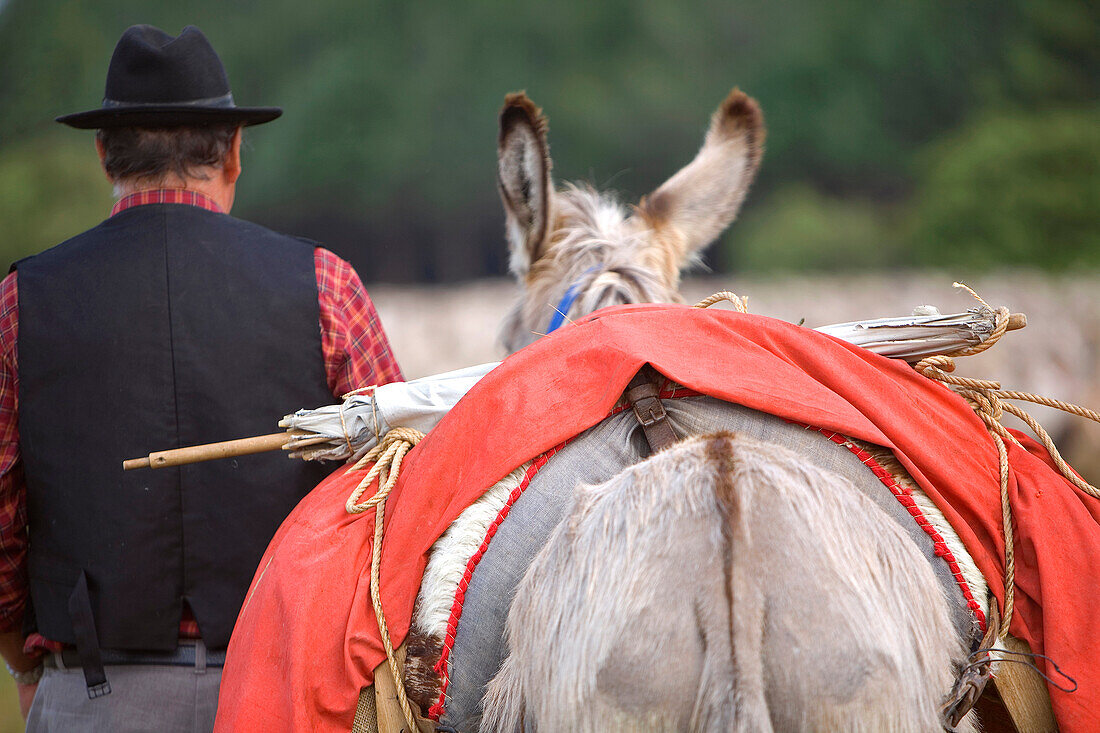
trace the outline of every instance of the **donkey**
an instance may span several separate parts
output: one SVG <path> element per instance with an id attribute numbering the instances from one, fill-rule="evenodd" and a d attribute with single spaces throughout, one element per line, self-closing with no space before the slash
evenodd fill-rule
<path id="1" fill-rule="evenodd" d="M 684 410 L 705 413 L 712 432 L 694 435 L 635 464 L 584 473 L 584 439 L 604 453 L 609 436 L 627 433 L 612 417 L 578 441 L 582 448 L 558 459 L 562 515 L 508 587 L 480 592 L 498 611 L 477 616 L 491 628 L 465 642 L 469 648 L 499 643 L 501 615 L 507 613 L 507 646 L 480 677 L 451 673 L 451 687 L 465 685 L 474 702 L 444 724 L 497 731 L 546 730 L 934 730 L 942 727 L 940 705 L 966 655 L 972 629 L 953 620 L 951 600 L 909 531 L 870 497 L 879 481 L 845 449 L 783 420 L 701 397 Z M 735 219 L 759 165 L 765 132 L 757 102 L 735 89 L 714 113 L 702 148 L 693 161 L 630 210 L 590 187 L 552 185 L 546 119 L 525 94 L 508 95 L 500 117 L 499 178 L 512 271 L 521 284 L 521 297 L 502 325 L 501 341 L 514 352 L 561 322 L 613 304 L 678 301 L 679 274 Z M 438 675 L 447 615 L 461 572 L 526 467 L 520 467 L 463 514 L 433 549 L 410 631 L 408 690 L 425 712 L 436 699 L 462 709 L 461 693 L 445 692 Z M 883 448 L 850 445 L 890 468 L 932 515 L 934 507 Z M 494 544 L 525 516 L 515 508 L 493 538 Z M 987 598 L 979 572 L 964 562 L 978 597 Z M 962 559 L 966 552 L 949 526 L 939 528 Z M 512 550 L 502 552 L 497 569 L 520 561 Z M 476 573 L 465 603 L 476 605 Z M 971 715 L 956 730 L 975 730 Z"/>

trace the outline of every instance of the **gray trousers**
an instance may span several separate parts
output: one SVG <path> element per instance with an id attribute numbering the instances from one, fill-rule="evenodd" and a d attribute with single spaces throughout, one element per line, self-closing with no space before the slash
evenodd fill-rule
<path id="1" fill-rule="evenodd" d="M 112 693 L 95 699 L 88 699 L 83 671 L 78 667 L 66 667 L 58 654 L 49 656 L 27 720 L 27 729 L 30 733 L 139 732 L 152 731 L 168 733 L 208 733 L 213 730 L 222 667 L 150 665 L 107 665 L 105 669 Z"/>

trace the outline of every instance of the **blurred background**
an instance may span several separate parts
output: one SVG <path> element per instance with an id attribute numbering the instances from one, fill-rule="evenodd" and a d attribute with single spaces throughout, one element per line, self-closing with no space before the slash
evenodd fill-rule
<path id="1" fill-rule="evenodd" d="M 1064 273 L 1100 265 L 1100 5 L 1072 0 L 926 0 L 847 0 L 840 2 L 615 0 L 522 4 L 500 0 L 364 3 L 351 0 L 201 0 L 184 3 L 143 0 L 0 0 L 0 221 L 5 222 L 1 255 L 12 259 L 41 250 L 99 221 L 111 200 L 92 149 L 92 135 L 53 123 L 55 115 L 99 107 L 109 56 L 122 30 L 132 23 L 149 22 L 176 34 L 188 23 L 202 28 L 225 61 L 238 104 L 283 105 L 283 119 L 248 131 L 249 145 L 234 214 L 322 241 L 355 264 L 365 280 L 408 283 L 453 282 L 503 274 L 502 218 L 495 188 L 495 117 L 505 93 L 524 88 L 549 116 L 556 177 L 618 188 L 629 201 L 652 189 L 694 155 L 711 112 L 734 85 L 760 100 L 769 128 L 765 164 L 739 224 L 711 249 L 709 264 L 719 272 L 846 271 L 904 267 L 987 268 L 1019 265 Z"/>
<path id="2" fill-rule="evenodd" d="M 556 180 L 586 180 L 635 201 L 691 159 L 700 144 L 710 113 L 735 85 L 760 101 L 769 128 L 764 167 L 740 218 L 709 250 L 704 277 L 685 284 L 689 299 L 723 288 L 750 296 L 750 311 L 815 324 L 906 313 L 918 303 L 933 302 L 945 312 L 963 310 L 972 302 L 950 289 L 951 280 L 965 279 L 992 303 L 1028 312 L 1032 326 L 962 368 L 968 374 L 1002 379 L 1012 386 L 1098 407 L 1100 391 L 1095 368 L 1100 339 L 1100 5 L 1072 0 L 892 0 L 796 1 L 578 0 L 525 4 L 501 0 L 396 2 L 256 0 L 0 0 L 0 259 L 11 261 L 42 250 L 101 221 L 113 201 L 93 150 L 92 133 L 62 128 L 53 117 L 99 106 L 110 52 L 127 25 L 150 22 L 175 35 L 188 23 L 201 27 L 223 58 L 239 105 L 283 105 L 283 119 L 249 131 L 234 214 L 321 242 L 354 264 L 374 296 L 408 377 L 499 357 L 494 331 L 515 289 L 505 279 L 503 219 L 495 188 L 496 114 L 505 93 L 524 88 L 548 113 Z M 1100 476 L 1100 433 L 1051 415 L 1048 424 L 1085 475 Z M 10 714 L 0 719 L 0 730 L 20 728 Z"/>

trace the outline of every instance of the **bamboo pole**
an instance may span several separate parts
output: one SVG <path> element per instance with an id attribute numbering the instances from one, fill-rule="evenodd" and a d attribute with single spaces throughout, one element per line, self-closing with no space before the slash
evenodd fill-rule
<path id="1" fill-rule="evenodd" d="M 123 470 L 130 470 L 141 468 L 160 468 L 277 450 L 292 439 L 293 435 L 285 431 L 273 434 L 154 452 L 143 458 L 130 459 L 123 462 Z M 323 442 L 328 439 L 318 435 L 318 438 L 297 442 L 302 446 Z"/>

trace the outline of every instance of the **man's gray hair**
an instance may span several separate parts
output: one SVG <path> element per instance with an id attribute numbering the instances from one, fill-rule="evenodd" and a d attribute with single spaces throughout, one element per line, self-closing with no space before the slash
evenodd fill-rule
<path id="1" fill-rule="evenodd" d="M 196 178 L 205 179 L 210 176 L 203 168 L 222 165 L 231 148 L 233 136 L 238 128 L 236 124 L 228 124 L 190 127 L 152 128 L 124 127 L 99 129 L 96 138 L 102 145 L 105 153 L 103 163 L 104 169 L 116 184 L 131 180 L 158 182 L 173 174 L 182 178 Z"/>

